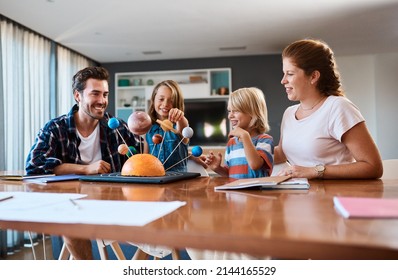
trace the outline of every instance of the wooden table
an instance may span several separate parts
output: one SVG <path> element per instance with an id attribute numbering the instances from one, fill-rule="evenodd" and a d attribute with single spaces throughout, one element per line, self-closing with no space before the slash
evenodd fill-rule
<path id="1" fill-rule="evenodd" d="M 43 185 L 22 182 L 0 181 L 0 191 L 20 191 L 88 194 L 87 199 L 147 201 L 170 201 L 177 200 L 186 201 L 187 205 L 164 217 L 142 227 L 75 224 L 38 223 L 30 222 L 0 221 L 0 227 L 18 230 L 27 230 L 49 234 L 94 239 L 106 239 L 164 245 L 176 248 L 193 248 L 247 253 L 252 255 L 265 256 L 287 259 L 398 259 L 398 219 L 344 219 L 335 211 L 332 200 L 334 196 L 385 197 L 398 198 L 398 180 L 318 180 L 310 181 L 311 187 L 309 191 L 262 191 L 214 192 L 214 186 L 223 184 L 230 179 L 218 177 L 201 177 L 194 179 L 162 185 L 148 185 L 113 183 L 95 183 L 75 181 L 54 183 Z M 135 216 L 141 213 L 130 213 Z"/>

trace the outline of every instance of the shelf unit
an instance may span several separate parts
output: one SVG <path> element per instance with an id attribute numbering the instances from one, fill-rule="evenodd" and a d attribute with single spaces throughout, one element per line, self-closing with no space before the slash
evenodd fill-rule
<path id="1" fill-rule="evenodd" d="M 147 111 L 154 86 L 164 80 L 173 80 L 179 83 L 185 99 L 218 98 L 226 98 L 228 93 L 232 89 L 231 80 L 231 68 L 214 68 L 212 69 L 201 69 L 185 70 L 167 71 L 145 72 L 127 72 L 115 74 L 115 106 L 116 116 L 128 121 L 127 120 L 131 113 L 135 111 Z"/>

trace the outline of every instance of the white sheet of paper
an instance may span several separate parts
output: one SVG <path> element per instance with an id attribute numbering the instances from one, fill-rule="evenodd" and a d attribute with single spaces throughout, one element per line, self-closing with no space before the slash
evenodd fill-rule
<path id="1" fill-rule="evenodd" d="M 27 193 L 21 192 L 17 193 L 13 192 L 13 198 L 0 203 L 0 220 L 61 223 L 75 223 L 130 226 L 143 226 L 174 211 L 187 203 L 182 201 L 160 202 L 115 201 L 101 200 L 74 200 L 79 206 L 74 205 L 69 199 L 77 199 L 76 195 L 85 196 L 77 194 Z M 26 203 L 21 204 L 22 200 Z"/>
<path id="2" fill-rule="evenodd" d="M 0 212 L 9 210 L 22 211 L 31 210 L 35 208 L 38 208 L 52 205 L 56 205 L 63 202 L 67 202 L 71 203 L 69 199 L 78 199 L 83 198 L 87 196 L 86 194 L 66 193 L 50 193 L 28 192 L 1 192 L 2 195 L 9 196 L 13 197 L 4 201 L 0 204 Z"/>

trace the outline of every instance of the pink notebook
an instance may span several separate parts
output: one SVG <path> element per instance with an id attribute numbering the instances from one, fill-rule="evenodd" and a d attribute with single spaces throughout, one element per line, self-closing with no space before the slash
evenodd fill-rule
<path id="1" fill-rule="evenodd" d="M 348 218 L 398 218 L 398 198 L 371 198 L 349 197 L 334 197 L 333 199 L 335 208 L 343 217 Z"/>

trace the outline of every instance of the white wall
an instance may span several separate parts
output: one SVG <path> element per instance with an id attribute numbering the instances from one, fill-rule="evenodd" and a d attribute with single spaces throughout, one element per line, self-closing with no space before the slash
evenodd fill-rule
<path id="1" fill-rule="evenodd" d="M 398 158 L 398 126 L 396 122 L 398 119 L 398 95 L 396 91 L 398 80 L 398 53 L 391 53 L 387 54 L 379 54 L 335 57 L 342 77 L 342 81 L 347 97 L 355 103 L 360 109 L 366 120 L 367 125 L 380 150 L 383 159 Z"/>
<path id="2" fill-rule="evenodd" d="M 384 159 L 398 158 L 398 94 L 397 90 L 398 86 L 398 53 L 394 53 L 392 54 L 387 54 L 377 55 L 375 60 L 376 94 L 376 116 L 378 140 L 380 144 L 380 150 Z"/>

